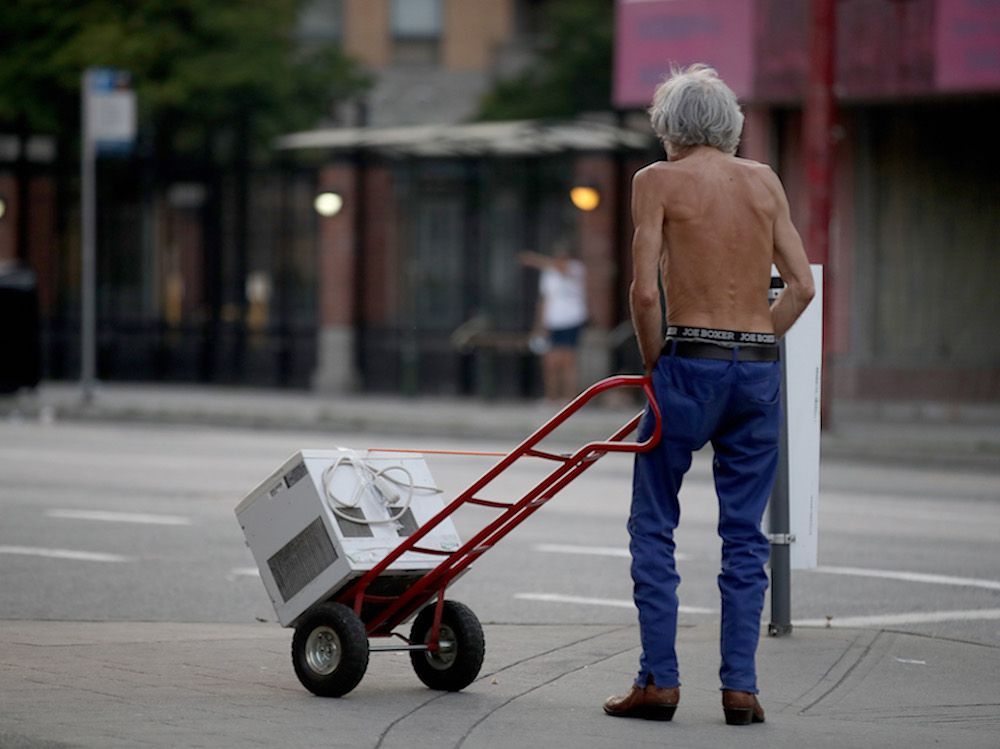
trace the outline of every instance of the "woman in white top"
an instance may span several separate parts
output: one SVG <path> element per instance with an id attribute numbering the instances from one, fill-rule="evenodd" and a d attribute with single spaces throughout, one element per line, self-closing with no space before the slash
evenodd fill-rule
<path id="1" fill-rule="evenodd" d="M 573 258 L 567 246 L 560 244 L 555 247 L 552 257 L 531 251 L 519 253 L 519 259 L 524 265 L 540 270 L 539 294 L 535 325 L 536 332 L 544 331 L 547 343 L 543 359 L 543 375 L 546 400 L 553 404 L 566 402 L 577 395 L 577 350 L 580 334 L 588 316 L 586 301 L 586 272 L 583 262 Z"/>

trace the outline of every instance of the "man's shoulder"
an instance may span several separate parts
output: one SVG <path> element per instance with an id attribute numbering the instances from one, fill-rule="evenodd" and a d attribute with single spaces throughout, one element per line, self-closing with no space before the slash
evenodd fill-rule
<path id="1" fill-rule="evenodd" d="M 633 177 L 633 183 L 636 185 L 662 185 L 676 179 L 684 170 L 678 162 L 662 161 L 656 161 L 636 171 Z"/>
<path id="2" fill-rule="evenodd" d="M 656 161 L 638 169 L 633 175 L 633 179 L 637 180 L 650 179 L 661 171 L 670 163 L 666 161 Z"/>
<path id="3" fill-rule="evenodd" d="M 738 156 L 733 156 L 732 159 L 736 162 L 748 168 L 761 169 L 770 171 L 771 167 L 765 163 L 744 157 Z"/>
<path id="4" fill-rule="evenodd" d="M 777 180 L 777 176 L 773 169 L 767 164 L 746 158 L 733 156 L 733 161 L 740 167 L 756 173 L 766 180 Z"/>

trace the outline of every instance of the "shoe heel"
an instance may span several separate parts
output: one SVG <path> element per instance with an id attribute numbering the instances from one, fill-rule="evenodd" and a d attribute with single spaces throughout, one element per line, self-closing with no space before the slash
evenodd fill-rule
<path id="1" fill-rule="evenodd" d="M 753 708 L 724 708 L 725 719 L 726 725 L 750 725 L 753 718 Z"/>
<path id="2" fill-rule="evenodd" d="M 642 707 L 641 717 L 647 720 L 667 721 L 671 721 L 677 709 L 677 705 L 647 705 Z"/>

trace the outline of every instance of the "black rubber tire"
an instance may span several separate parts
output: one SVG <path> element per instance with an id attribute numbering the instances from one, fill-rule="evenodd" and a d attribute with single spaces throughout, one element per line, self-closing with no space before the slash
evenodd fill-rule
<path id="1" fill-rule="evenodd" d="M 448 649 L 433 653 L 429 651 L 410 651 L 411 662 L 418 677 L 428 688 L 446 691 L 460 691 L 475 680 L 482 666 L 485 653 L 485 640 L 481 624 L 471 609 L 458 601 L 446 600 L 443 605 L 440 640 L 453 643 Z M 420 611 L 411 627 L 410 642 L 416 644 L 428 642 L 436 603 L 431 603 Z"/>
<path id="2" fill-rule="evenodd" d="M 292 659 L 295 672 L 303 686 L 314 694 L 324 697 L 341 697 L 356 687 L 365 674 L 369 659 L 369 644 L 364 624 L 351 608 L 339 603 L 325 602 L 314 607 L 305 614 L 296 626 L 292 642 Z"/>

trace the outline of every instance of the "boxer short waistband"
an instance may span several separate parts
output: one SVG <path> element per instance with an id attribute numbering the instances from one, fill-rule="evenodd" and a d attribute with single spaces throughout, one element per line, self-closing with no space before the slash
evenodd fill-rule
<path id="1" fill-rule="evenodd" d="M 682 340 L 699 341 L 728 347 L 739 346 L 770 346 L 778 343 L 773 333 L 735 331 L 694 326 L 681 326 L 669 325 L 666 332 L 668 338 Z"/>
<path id="2" fill-rule="evenodd" d="M 661 356 L 675 356 L 685 358 L 700 358 L 720 360 L 747 361 L 779 361 L 779 349 L 774 334 L 768 333 L 735 331 L 689 326 L 676 326 L 672 325 L 667 327 L 667 339 L 661 352 Z"/>

